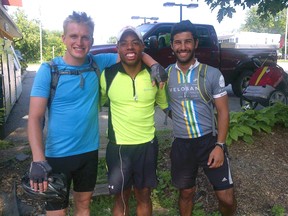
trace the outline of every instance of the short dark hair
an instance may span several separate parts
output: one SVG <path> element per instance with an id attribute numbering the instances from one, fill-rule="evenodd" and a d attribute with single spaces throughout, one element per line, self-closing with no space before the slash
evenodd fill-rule
<path id="1" fill-rule="evenodd" d="M 175 35 L 179 33 L 186 32 L 191 32 L 192 35 L 194 39 L 196 39 L 198 38 L 196 29 L 194 25 L 188 20 L 183 20 L 185 21 L 182 21 L 178 23 L 174 24 L 171 30 L 171 42 L 173 42 L 174 38 Z"/>

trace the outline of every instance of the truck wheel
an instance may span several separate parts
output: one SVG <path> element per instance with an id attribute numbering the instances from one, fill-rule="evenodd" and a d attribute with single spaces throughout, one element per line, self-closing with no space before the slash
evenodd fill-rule
<path id="1" fill-rule="evenodd" d="M 271 106 L 278 102 L 285 104 L 287 104 L 287 99 L 285 95 L 282 91 L 276 90 L 272 92 L 269 98 L 269 104 L 267 105 Z"/>
<path id="2" fill-rule="evenodd" d="M 254 72 L 252 71 L 246 70 L 242 72 L 237 79 L 232 85 L 232 89 L 235 96 L 240 97 L 241 97 L 243 90 L 243 89 L 247 87 L 249 83 L 251 77 Z"/>

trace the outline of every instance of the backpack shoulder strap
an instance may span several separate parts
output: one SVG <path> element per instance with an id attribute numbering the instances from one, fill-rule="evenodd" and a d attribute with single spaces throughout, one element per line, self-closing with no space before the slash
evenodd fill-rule
<path id="1" fill-rule="evenodd" d="M 207 103 L 208 103 L 212 100 L 212 96 L 207 92 L 206 83 L 205 85 L 206 81 L 207 69 L 208 65 L 206 64 L 201 64 L 200 62 L 198 72 L 198 86 L 199 92 L 203 100 Z"/>
<path id="2" fill-rule="evenodd" d="M 100 79 L 101 73 L 99 68 L 97 64 L 93 58 L 92 54 L 88 54 L 89 57 L 92 62 L 92 66 L 91 64 L 93 71 L 95 71 L 96 74 L 98 78 L 99 82 L 100 85 Z"/>
<path id="3" fill-rule="evenodd" d="M 167 68 L 166 70 L 168 74 L 168 76 L 167 83 L 168 83 L 170 75 L 172 68 L 173 66 L 175 69 L 175 64 L 170 64 Z"/>
<path id="4" fill-rule="evenodd" d="M 101 94 L 100 89 L 101 89 L 100 85 L 100 81 L 101 73 L 99 68 L 97 64 L 92 55 L 92 54 L 89 53 L 88 55 L 91 61 L 92 61 L 92 65 L 91 66 L 93 70 L 96 74 L 98 78 L 98 87 L 99 97 L 99 101 L 98 106 L 100 111 L 102 111 L 101 104 Z"/>
<path id="5" fill-rule="evenodd" d="M 51 60 L 48 64 L 50 67 L 51 82 L 50 85 L 50 91 L 48 100 L 48 104 L 47 105 L 49 109 L 54 98 L 56 89 L 58 84 L 60 74 L 59 73 L 57 65 L 52 61 L 54 60 Z"/>
<path id="6" fill-rule="evenodd" d="M 215 115 L 215 111 L 213 101 L 213 97 L 207 92 L 206 83 L 207 70 L 208 66 L 207 64 L 201 64 L 200 62 L 199 66 L 198 75 L 198 86 L 199 92 L 203 100 L 208 104 L 209 104 L 211 110 L 212 126 L 212 130 L 213 136 L 216 136 L 217 131 L 216 133 L 217 120 Z"/>

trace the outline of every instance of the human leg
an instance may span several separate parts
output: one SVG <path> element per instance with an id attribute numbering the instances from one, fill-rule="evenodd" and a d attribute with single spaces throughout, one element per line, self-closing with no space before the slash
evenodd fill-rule
<path id="1" fill-rule="evenodd" d="M 140 189 L 134 188 L 135 197 L 137 202 L 137 206 L 136 211 L 137 216 L 151 216 L 152 214 L 152 207 L 151 194 L 151 190 L 150 188 L 146 188 Z"/>
<path id="2" fill-rule="evenodd" d="M 233 188 L 229 188 L 229 189 L 215 191 L 215 193 L 217 197 L 219 203 L 218 204 L 219 210 L 223 216 L 231 216 L 235 214 L 236 210 L 237 204 L 234 194 L 234 190 Z"/>
<path id="3" fill-rule="evenodd" d="M 217 168 L 213 169 L 208 168 L 208 167 L 203 164 L 204 171 L 208 178 L 210 182 L 213 186 L 218 202 L 219 211 L 220 211 L 222 215 L 227 216 L 231 216 L 235 214 L 236 210 L 237 203 L 234 195 L 233 182 L 232 176 L 230 168 L 230 162 L 228 156 L 227 148 L 226 151 L 224 155 L 224 160 L 223 165 Z M 210 145 L 211 152 L 215 147 L 215 141 L 212 139 L 207 139 L 207 145 Z"/>
<path id="4" fill-rule="evenodd" d="M 96 183 L 97 176 L 98 156 L 98 151 L 94 151 L 94 152 L 87 153 L 82 155 L 78 157 L 79 163 L 78 161 L 79 165 L 78 168 L 71 173 L 73 181 L 73 188 L 74 208 L 74 215 L 79 216 L 86 216 L 90 215 L 90 203 L 92 196 Z"/>
<path id="5" fill-rule="evenodd" d="M 196 188 L 194 185 L 194 187 L 186 189 L 180 189 L 179 192 L 179 198 L 178 202 L 180 215 L 183 216 L 191 216 L 191 215 L 193 208 L 193 199 L 195 195 Z"/>
<path id="6" fill-rule="evenodd" d="M 93 192 L 77 192 L 73 191 L 74 205 L 74 216 L 89 216 L 90 214 L 90 209 L 89 207 Z"/>
<path id="7" fill-rule="evenodd" d="M 179 208 L 179 212 L 181 216 L 185 216 L 187 215 L 191 216 L 193 207 L 193 197 L 195 196 L 196 186 L 196 180 L 198 169 L 198 165 L 196 159 L 195 152 L 195 145 L 198 143 L 194 143 L 196 139 L 184 139 L 176 138 L 172 144 L 172 148 L 170 156 L 171 158 L 171 169 L 172 183 L 175 187 L 179 189 L 179 197 L 178 202 Z"/>
<path id="8" fill-rule="evenodd" d="M 82 212 L 80 211 L 86 212 L 89 207 L 90 201 L 96 182 L 97 175 L 98 157 L 98 151 L 97 150 L 82 154 L 70 156 L 59 158 L 52 158 L 48 157 L 46 158 L 49 164 L 51 165 L 53 173 L 62 173 L 66 176 L 67 194 L 66 200 L 63 202 L 59 202 L 55 201 L 51 202 L 47 202 L 45 207 L 47 215 L 51 216 L 55 215 L 59 216 L 66 215 L 69 202 L 69 194 L 71 182 L 73 181 L 73 189 L 75 193 L 72 195 L 74 196 L 75 208 L 74 212 Z M 77 208 L 80 207 L 80 210 Z"/>
<path id="9" fill-rule="evenodd" d="M 45 204 L 46 215 L 49 216 L 66 216 L 68 210 L 69 200 L 69 193 L 71 182 L 71 175 L 69 175 L 70 171 L 69 166 L 68 157 L 60 158 L 52 158 L 46 157 L 47 161 L 51 165 L 53 174 L 54 173 L 61 173 L 65 175 L 66 183 L 66 189 L 67 193 L 66 198 L 63 202 L 57 201 L 47 201 Z"/>
<path id="10" fill-rule="evenodd" d="M 90 211 L 89 207 L 92 195 L 92 192 L 75 192 L 74 190 L 73 194 L 74 202 L 74 216 L 88 216 L 90 215 Z M 66 216 L 67 212 L 67 208 L 63 209 L 57 210 L 46 210 L 46 215 L 49 216 Z"/>
<path id="11" fill-rule="evenodd" d="M 66 213 L 67 209 L 62 209 L 60 210 L 50 211 L 46 211 L 46 216 L 66 216 Z"/>
<path id="12" fill-rule="evenodd" d="M 109 142 L 107 146 L 106 153 L 106 161 L 108 169 L 108 186 L 110 194 L 114 195 L 114 204 L 112 212 L 113 216 L 129 216 L 129 200 L 131 191 L 132 181 L 131 177 L 132 173 L 131 165 L 132 167 L 131 158 L 132 151 L 134 147 L 130 147 L 126 145 L 119 145 Z"/>
<path id="13" fill-rule="evenodd" d="M 109 189 L 110 193 L 115 195 L 115 202 L 113 210 L 113 215 L 124 215 L 124 212 L 127 212 L 126 215 L 129 213 L 128 208 L 128 201 L 130 194 L 131 188 L 128 193 L 127 189 L 132 187 L 132 183 L 135 187 L 134 188 L 153 188 L 157 186 L 157 180 L 156 171 L 157 163 L 158 147 L 158 143 L 156 139 L 146 143 L 135 145 L 117 145 L 109 142 L 106 151 L 106 159 L 108 170 L 108 175 Z M 135 192 L 135 196 L 137 195 L 140 204 L 147 203 L 147 193 L 149 194 L 149 199 L 150 199 L 151 189 L 147 192 L 145 190 L 140 192 Z M 141 200 L 142 195 L 141 195 L 144 191 L 143 198 L 146 199 Z M 152 210 L 152 205 L 150 200 L 150 208 Z"/>
<path id="14" fill-rule="evenodd" d="M 129 200 L 131 192 L 131 188 L 127 189 L 126 189 L 120 193 L 116 194 L 115 193 L 114 200 L 114 204 L 112 214 L 113 212 L 113 216 L 128 216 L 129 214 Z"/>
<path id="15" fill-rule="evenodd" d="M 134 179 L 133 177 L 134 183 L 134 192 L 137 204 L 136 212 L 137 216 L 148 216 L 152 215 L 152 207 L 151 194 L 152 188 L 156 188 L 158 181 L 156 172 L 157 166 L 158 148 L 158 144 L 157 137 L 150 142 L 148 142 L 138 147 L 133 156 L 133 167 Z"/>

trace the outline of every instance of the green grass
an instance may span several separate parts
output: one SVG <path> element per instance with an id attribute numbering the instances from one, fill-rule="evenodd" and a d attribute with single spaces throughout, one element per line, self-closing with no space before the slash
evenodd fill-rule
<path id="1" fill-rule="evenodd" d="M 99 158 L 98 167 L 97 182 L 97 184 L 102 184 L 107 183 L 107 173 L 106 162 L 105 158 Z"/>
<path id="2" fill-rule="evenodd" d="M 15 146 L 13 142 L 2 140 L 0 140 L 0 150 L 3 150 L 14 147 Z"/>
<path id="3" fill-rule="evenodd" d="M 286 60 L 284 59 L 283 59 L 278 59 L 277 62 L 288 62 L 287 58 Z"/>
<path id="4" fill-rule="evenodd" d="M 272 215 L 275 216 L 284 216 L 285 215 L 285 211 L 284 207 L 283 207 L 280 205 L 274 205 L 271 210 Z"/>

